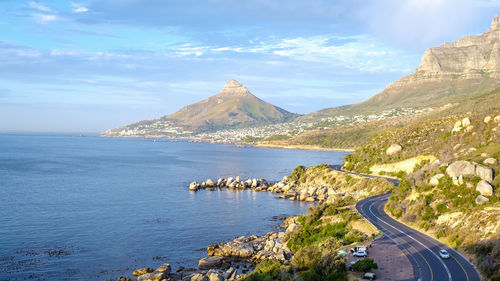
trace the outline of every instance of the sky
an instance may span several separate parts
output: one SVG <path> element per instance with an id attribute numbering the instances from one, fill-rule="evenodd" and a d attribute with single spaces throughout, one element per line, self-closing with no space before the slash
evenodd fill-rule
<path id="1" fill-rule="evenodd" d="M 500 14 L 500 0 L 237 0 L 120 0 L 44 1 L 0 0 L 0 131 L 53 132 L 99 132 L 141 120 L 157 118 L 175 112 L 181 107 L 218 93 L 229 79 L 236 79 L 259 98 L 292 112 L 304 114 L 325 108 L 359 102 L 382 91 L 387 84 L 413 72 L 426 49 L 469 35 L 480 34 L 489 28 L 494 15 Z"/>

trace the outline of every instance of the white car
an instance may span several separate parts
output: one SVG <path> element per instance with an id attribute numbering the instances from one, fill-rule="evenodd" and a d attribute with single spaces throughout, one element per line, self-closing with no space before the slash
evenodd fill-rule
<path id="1" fill-rule="evenodd" d="M 356 257 L 367 257 L 367 252 L 365 251 L 357 251 L 353 253 L 353 256 Z"/>
<path id="2" fill-rule="evenodd" d="M 446 259 L 450 258 L 450 257 L 449 253 L 445 250 L 441 250 L 440 249 L 439 254 L 442 259 Z"/>

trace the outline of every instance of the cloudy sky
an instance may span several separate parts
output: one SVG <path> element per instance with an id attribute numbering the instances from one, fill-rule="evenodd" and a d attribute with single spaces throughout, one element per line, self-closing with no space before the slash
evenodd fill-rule
<path id="1" fill-rule="evenodd" d="M 324 108 L 362 101 L 383 89 L 386 84 L 412 72 L 416 68 L 425 49 L 472 34 L 479 34 L 488 29 L 493 16 L 500 13 L 500 0 L 254 0 L 152 0 L 40 1 L 0 0 L 0 131 L 97 132 L 140 120 L 156 118 L 174 112 L 182 106 L 218 93 L 228 79 L 237 79 L 259 97 L 292 112 L 306 113 Z"/>

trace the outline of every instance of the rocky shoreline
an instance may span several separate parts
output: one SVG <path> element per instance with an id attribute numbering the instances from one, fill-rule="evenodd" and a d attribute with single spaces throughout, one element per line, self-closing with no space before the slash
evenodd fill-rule
<path id="1" fill-rule="evenodd" d="M 219 178 L 216 182 L 210 179 L 202 182 L 192 182 L 189 186 L 189 191 L 195 192 L 201 190 L 205 190 L 210 191 L 226 189 L 231 190 L 252 190 L 258 192 L 269 192 L 279 194 L 275 197 L 278 199 L 287 199 L 291 201 L 299 201 L 325 203 L 334 203 L 339 200 L 339 198 L 346 196 L 346 193 L 338 191 L 332 187 L 328 186 L 305 186 L 301 185 L 296 181 L 291 180 L 290 177 L 286 176 L 280 181 L 273 183 L 271 183 L 264 179 L 255 179 L 240 180 L 240 177 Z"/>
<path id="2" fill-rule="evenodd" d="M 200 259 L 198 264 L 198 268 L 185 268 L 181 266 L 174 272 L 169 264 L 164 264 L 155 270 L 152 268 L 141 268 L 134 271 L 133 276 L 137 277 L 137 281 L 178 281 L 182 280 L 189 281 L 214 281 L 237 280 L 245 274 L 251 272 L 254 268 L 256 263 L 266 259 L 272 259 L 284 261 L 291 259 L 292 254 L 284 242 L 284 238 L 298 227 L 298 223 L 295 216 L 284 219 L 282 226 L 283 231 L 272 231 L 260 236 L 255 235 L 238 237 L 231 241 L 224 243 L 214 244 L 207 246 L 207 257 Z M 135 279 L 123 277 L 118 277 L 118 281 L 132 281 Z"/>

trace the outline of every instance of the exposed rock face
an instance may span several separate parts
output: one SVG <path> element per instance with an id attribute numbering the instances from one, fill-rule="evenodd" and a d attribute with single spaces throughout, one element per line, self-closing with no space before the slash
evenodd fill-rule
<path id="1" fill-rule="evenodd" d="M 496 16 L 492 22 L 491 28 L 482 34 L 477 36 L 466 36 L 461 39 L 451 43 L 446 43 L 441 46 L 431 48 L 425 52 L 420 64 L 415 73 L 424 76 L 439 78 L 444 76 L 448 77 L 452 75 L 462 75 L 466 78 L 476 78 L 481 76 L 483 72 L 488 72 L 491 76 L 496 78 L 500 77 L 500 46 L 499 42 L 500 36 L 500 28 L 498 24 L 500 17 Z"/>
<path id="2" fill-rule="evenodd" d="M 392 144 L 386 151 L 386 154 L 389 155 L 393 155 L 397 153 L 401 152 L 402 148 L 400 145 L 396 144 Z"/>
<path id="3" fill-rule="evenodd" d="M 476 191 L 478 191 L 484 196 L 492 196 L 493 194 L 493 188 L 487 181 L 483 180 L 482 180 L 477 184 L 476 188 Z"/>
<path id="4" fill-rule="evenodd" d="M 497 88 L 500 82 L 500 30 L 498 23 L 500 17 L 496 16 L 493 20 L 490 29 L 480 35 L 467 36 L 454 42 L 448 43 L 428 49 L 423 55 L 420 65 L 413 74 L 404 77 L 390 84 L 380 93 L 362 103 L 353 106 L 352 108 L 367 108 L 374 107 L 393 108 L 399 106 L 421 106 L 430 105 L 437 102 L 452 102 L 454 96 L 473 94 L 480 84 L 484 90 Z"/>

